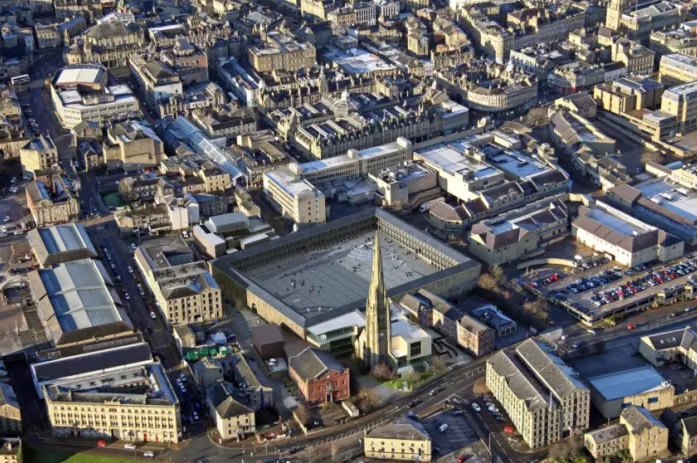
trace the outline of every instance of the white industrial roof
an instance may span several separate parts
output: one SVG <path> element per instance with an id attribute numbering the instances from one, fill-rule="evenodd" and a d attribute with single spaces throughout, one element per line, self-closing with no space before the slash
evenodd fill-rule
<path id="1" fill-rule="evenodd" d="M 653 390 L 658 390 L 670 386 L 663 377 L 652 367 L 647 365 L 643 367 L 598 376 L 588 379 L 588 382 L 602 395 L 604 399 L 609 401 L 619 399 Z"/>
<path id="2" fill-rule="evenodd" d="M 116 307 L 99 269 L 94 261 L 89 259 L 57 265 L 54 269 L 40 270 L 40 276 L 61 328 L 64 332 L 68 332 L 116 322 L 122 320 L 120 313 Z"/>
<path id="3" fill-rule="evenodd" d="M 75 66 L 73 67 L 67 67 L 60 72 L 56 81 L 56 85 L 87 84 L 92 84 L 101 82 L 104 72 L 104 68 L 96 66 Z"/>

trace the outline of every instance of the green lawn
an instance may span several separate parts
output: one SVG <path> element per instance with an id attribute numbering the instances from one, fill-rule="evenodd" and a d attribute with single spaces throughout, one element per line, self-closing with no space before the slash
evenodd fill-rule
<path id="1" fill-rule="evenodd" d="M 143 460 L 136 460 L 120 457 L 102 456 L 85 453 L 72 454 L 67 452 L 40 450 L 36 450 L 29 448 L 24 448 L 24 463 L 135 463 Z"/>

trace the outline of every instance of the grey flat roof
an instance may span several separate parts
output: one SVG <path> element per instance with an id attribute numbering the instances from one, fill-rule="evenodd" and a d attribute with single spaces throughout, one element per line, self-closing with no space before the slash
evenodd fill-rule
<path id="1" fill-rule="evenodd" d="M 364 308 L 369 280 L 370 261 L 367 262 L 368 277 L 362 279 L 358 276 L 361 269 L 353 271 L 356 267 L 340 268 L 342 257 L 332 258 L 333 249 L 342 245 L 338 241 L 350 241 L 357 237 L 371 237 L 381 222 L 389 224 L 407 233 L 421 243 L 421 247 L 431 248 L 452 261 L 452 266 L 444 269 L 433 268 L 425 261 L 419 262 L 429 267 L 429 271 L 418 271 L 417 266 L 410 270 L 407 278 L 390 277 L 390 257 L 383 251 L 388 292 L 390 297 L 415 291 L 432 283 L 476 267 L 480 264 L 381 209 L 374 208 L 291 234 L 215 260 L 211 267 L 245 287 L 301 327 L 311 326 L 355 310 Z M 302 248 L 297 253 L 281 255 L 273 269 L 269 267 L 267 273 L 255 271 L 268 265 L 263 263 L 255 264 L 255 257 L 280 251 L 286 248 Z M 319 235 L 341 237 L 327 244 L 318 244 L 312 240 Z M 296 257 L 303 257 L 305 263 L 310 256 L 314 257 L 313 268 L 302 268 Z M 295 263 L 289 268 L 283 268 L 283 260 Z M 313 284 L 320 295 L 314 290 L 310 296 L 306 294 Z M 409 249 L 399 243 L 394 243 L 400 247 L 403 253 Z M 343 248 L 342 253 L 347 254 L 361 249 L 348 250 Z M 295 288 L 289 285 L 290 278 L 296 280 Z M 356 230 L 346 239 L 346 230 Z M 414 258 L 414 254 L 407 256 L 402 255 L 402 263 L 408 257 Z M 316 271 L 320 263 L 326 272 Z M 307 271 L 307 280 L 298 274 Z M 304 291 L 301 298 L 300 292 L 294 296 L 293 290 Z M 390 244 L 384 239 L 383 247 Z M 317 255 L 312 254 L 317 249 Z"/>
<path id="2" fill-rule="evenodd" d="M 104 370 L 152 360 L 151 350 L 146 342 L 108 349 L 90 353 L 77 355 L 65 358 L 32 364 L 31 368 L 34 376 L 39 383 L 92 372 L 98 370 Z"/>

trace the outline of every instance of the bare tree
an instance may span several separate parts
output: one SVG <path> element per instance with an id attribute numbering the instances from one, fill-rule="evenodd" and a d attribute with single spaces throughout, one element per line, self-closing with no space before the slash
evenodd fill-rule
<path id="1" fill-rule="evenodd" d="M 538 298 L 533 301 L 528 301 L 524 303 L 523 307 L 526 312 L 545 322 L 545 323 L 549 321 L 549 315 L 547 309 L 547 302 L 542 299 Z"/>
<path id="2" fill-rule="evenodd" d="M 492 275 L 488 273 L 485 273 L 479 276 L 478 286 L 483 289 L 488 291 L 497 292 L 497 294 L 500 290 L 498 283 Z"/>
<path id="3" fill-rule="evenodd" d="M 366 389 L 359 395 L 355 403 L 356 407 L 364 413 L 370 413 L 377 409 L 381 406 L 381 402 L 379 396 L 372 390 Z"/>
<path id="4" fill-rule="evenodd" d="M 380 363 L 371 370 L 371 376 L 379 380 L 387 381 L 392 380 L 396 378 L 396 373 L 385 363 Z"/>
<path id="5" fill-rule="evenodd" d="M 491 266 L 490 265 L 489 272 L 496 282 L 500 284 L 504 283 L 506 281 L 506 277 L 502 268 L 498 265 L 495 264 Z"/>
<path id="6" fill-rule="evenodd" d="M 445 360 L 439 355 L 438 356 L 434 356 L 431 361 L 432 369 L 433 367 L 434 372 L 439 373 L 445 370 L 447 367 Z"/>
<path id="7" fill-rule="evenodd" d="M 645 164 L 652 161 L 657 162 L 661 161 L 663 157 L 662 153 L 655 151 L 647 149 L 644 149 L 643 151 L 640 159 L 643 164 Z"/>

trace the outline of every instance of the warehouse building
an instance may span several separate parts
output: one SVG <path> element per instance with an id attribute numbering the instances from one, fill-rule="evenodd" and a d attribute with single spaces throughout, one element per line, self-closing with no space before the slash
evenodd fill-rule
<path id="1" fill-rule="evenodd" d="M 57 265 L 50 269 L 42 269 L 29 273 L 28 277 L 33 299 L 36 303 L 40 317 L 45 326 L 50 338 L 57 345 L 91 341 L 95 339 L 119 333 L 131 334 L 133 326 L 116 292 L 114 285 L 100 261 L 86 259 Z"/>
<path id="2" fill-rule="evenodd" d="M 83 225 L 75 222 L 53 226 L 31 229 L 27 234 L 27 240 L 40 266 L 45 268 L 64 263 L 84 259 L 98 258 L 98 254 Z"/>
<path id="3" fill-rule="evenodd" d="M 642 406 L 651 411 L 663 409 L 673 405 L 675 388 L 660 375 L 653 367 L 647 365 L 638 368 L 596 376 L 588 379 L 591 389 L 591 399 L 596 409 L 600 411 L 606 419 L 614 419 L 620 416 L 623 409 L 630 405 Z"/>

